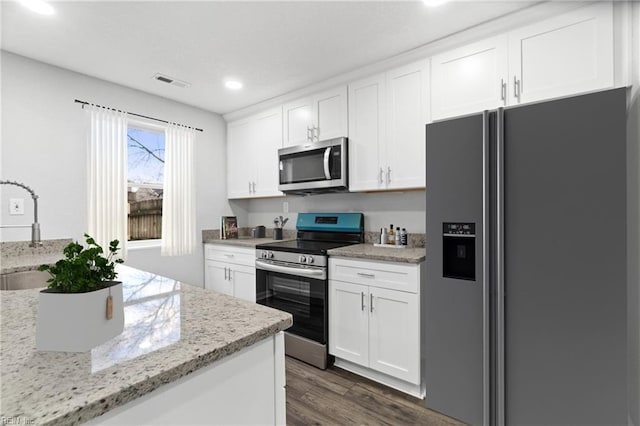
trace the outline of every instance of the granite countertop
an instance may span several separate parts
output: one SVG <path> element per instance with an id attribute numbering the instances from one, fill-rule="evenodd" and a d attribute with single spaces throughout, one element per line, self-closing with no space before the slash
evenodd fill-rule
<path id="1" fill-rule="evenodd" d="M 29 242 L 1 242 L 0 245 L 1 254 L 0 259 L 0 272 L 1 274 L 34 270 L 42 264 L 53 264 L 64 257 L 63 252 L 64 247 L 73 241 L 72 239 L 58 239 L 56 240 L 47 240 L 42 242 L 42 246 L 33 248 L 29 246 Z"/>
<path id="2" fill-rule="evenodd" d="M 153 390 L 290 327 L 293 321 L 290 314 L 196 287 L 118 264 L 119 279 L 123 284 L 125 307 L 125 328 L 122 334 L 86 353 L 43 352 L 35 350 L 35 329 L 39 289 L 0 292 L 1 317 L 0 322 L 0 363 L 1 385 L 0 418 L 20 421 L 24 424 L 68 425 L 81 423 L 137 398 Z"/>
<path id="3" fill-rule="evenodd" d="M 285 241 L 296 238 L 288 238 L 281 240 L 275 240 L 272 238 L 261 238 L 241 237 L 237 239 L 227 239 L 223 240 L 219 239 L 203 239 L 203 243 L 208 244 L 217 244 L 235 246 L 250 248 L 255 248 L 259 244 L 269 243 L 276 242 Z"/>
<path id="4" fill-rule="evenodd" d="M 395 248 L 377 247 L 372 244 L 357 244 L 329 250 L 328 252 L 329 256 L 335 256 L 357 258 L 394 262 L 411 263 L 420 263 L 426 259 L 426 251 L 425 247 L 421 247 Z"/>

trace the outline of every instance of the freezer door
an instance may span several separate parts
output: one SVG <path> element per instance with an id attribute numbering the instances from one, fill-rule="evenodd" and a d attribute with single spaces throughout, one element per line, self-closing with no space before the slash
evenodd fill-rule
<path id="1" fill-rule="evenodd" d="M 626 292 L 625 187 L 625 88 L 504 110 L 504 224 L 505 394 L 506 424 L 583 425 L 626 424 Z"/>
<path id="2" fill-rule="evenodd" d="M 485 188 L 483 146 L 486 114 L 433 123 L 426 126 L 426 232 L 429 237 L 428 256 L 426 264 L 426 286 L 422 325 L 424 344 L 424 372 L 427 407 L 471 424 L 482 424 L 486 422 L 488 395 L 487 327 L 486 284 L 484 277 L 483 260 L 485 256 L 483 219 L 484 211 L 483 195 Z M 474 257 L 473 271 L 468 268 L 470 256 Z"/>

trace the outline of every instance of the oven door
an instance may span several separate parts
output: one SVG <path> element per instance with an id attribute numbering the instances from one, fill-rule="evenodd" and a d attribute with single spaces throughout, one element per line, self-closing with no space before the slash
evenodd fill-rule
<path id="1" fill-rule="evenodd" d="M 327 302 L 328 282 L 326 278 L 326 269 L 318 268 L 293 266 L 282 263 L 272 263 L 262 260 L 256 260 L 256 302 L 260 304 L 291 313 L 293 317 L 293 326 L 286 331 L 291 333 L 312 340 L 321 344 L 327 344 Z"/>

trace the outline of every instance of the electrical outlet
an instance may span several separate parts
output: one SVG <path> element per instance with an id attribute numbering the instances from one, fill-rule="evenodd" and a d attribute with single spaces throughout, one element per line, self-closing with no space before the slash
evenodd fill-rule
<path id="1" fill-rule="evenodd" d="M 288 213 L 289 211 L 289 203 L 285 201 L 284 203 L 283 201 L 283 213 Z"/>
<path id="2" fill-rule="evenodd" d="M 24 199 L 22 198 L 14 198 L 10 199 L 9 207 L 9 211 L 10 215 L 24 215 Z"/>

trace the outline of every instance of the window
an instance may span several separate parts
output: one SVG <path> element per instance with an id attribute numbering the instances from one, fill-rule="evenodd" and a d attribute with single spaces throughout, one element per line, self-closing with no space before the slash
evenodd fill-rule
<path id="1" fill-rule="evenodd" d="M 162 235 L 162 218 L 163 184 L 165 159 L 165 136 L 164 129 L 130 123 L 127 130 L 127 146 L 128 168 L 127 174 L 128 196 L 128 208 L 127 235 L 128 241 L 134 241 L 160 239 Z"/>

